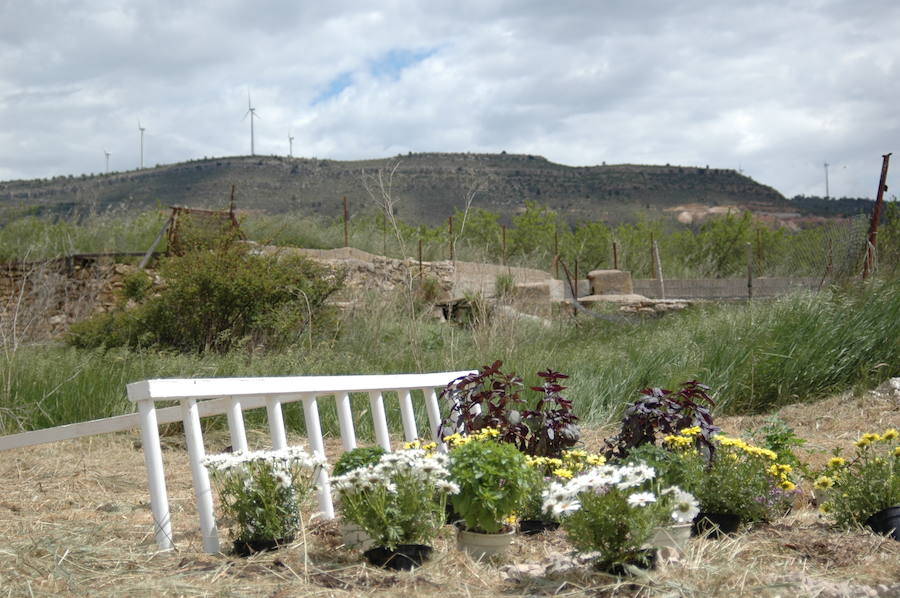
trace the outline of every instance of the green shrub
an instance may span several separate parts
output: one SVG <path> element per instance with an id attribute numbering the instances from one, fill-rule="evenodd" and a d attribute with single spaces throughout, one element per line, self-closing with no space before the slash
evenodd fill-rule
<path id="1" fill-rule="evenodd" d="M 132 310 L 122 310 L 96 317 L 72 328 L 67 338 L 70 344 L 81 347 L 110 346 L 152 346 L 196 353 L 208 351 L 222 353 L 239 348 L 279 349 L 294 343 L 304 335 L 319 331 L 332 331 L 336 322 L 325 302 L 341 285 L 342 277 L 302 256 L 269 256 L 253 254 L 245 245 L 236 244 L 213 251 L 199 251 L 166 260 L 159 269 L 165 284 L 157 293 Z"/>

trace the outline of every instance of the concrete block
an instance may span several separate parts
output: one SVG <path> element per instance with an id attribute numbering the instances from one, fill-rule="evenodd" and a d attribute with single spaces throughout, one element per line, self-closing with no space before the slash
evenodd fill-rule
<path id="1" fill-rule="evenodd" d="M 591 285 L 591 290 L 593 295 L 605 295 L 609 294 L 624 295 L 634 294 L 632 278 L 630 272 L 618 270 L 595 270 L 588 273 L 587 277 Z"/>

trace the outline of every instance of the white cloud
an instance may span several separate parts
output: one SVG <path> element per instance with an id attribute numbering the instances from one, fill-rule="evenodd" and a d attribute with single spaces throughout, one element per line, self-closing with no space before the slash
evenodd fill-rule
<path id="1" fill-rule="evenodd" d="M 873 196 L 881 158 L 900 137 L 900 120 L 893 105 L 900 89 L 900 44 L 888 25 L 900 22 L 900 6 L 891 0 L 796 2 L 717 2 L 648 0 L 625 3 L 510 1 L 425 3 L 400 0 L 380 2 L 216 1 L 184 3 L 166 0 L 52 2 L 27 0 L 0 4 L 0 179 L 102 171 L 107 147 L 112 169 L 135 168 L 139 158 L 138 118 L 145 124 L 145 163 L 150 165 L 207 156 L 249 153 L 249 124 L 244 117 L 248 90 L 261 117 L 255 122 L 257 153 L 288 153 L 288 130 L 294 134 L 294 154 L 340 159 L 382 157 L 408 151 L 501 151 L 531 153 L 571 165 L 607 163 L 668 163 L 738 169 L 788 195 L 824 193 L 823 162 L 833 164 L 832 195 Z"/>

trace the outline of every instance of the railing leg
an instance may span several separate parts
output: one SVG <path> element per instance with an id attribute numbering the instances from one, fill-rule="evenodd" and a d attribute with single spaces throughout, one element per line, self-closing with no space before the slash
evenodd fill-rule
<path id="1" fill-rule="evenodd" d="M 339 393 L 336 397 L 336 405 L 342 442 L 342 446 L 345 451 L 353 450 L 357 446 L 351 408 L 350 398 L 348 393 Z"/>
<path id="2" fill-rule="evenodd" d="M 235 398 L 230 399 L 228 411 L 226 412 L 233 452 L 246 452 L 248 449 L 246 434 L 240 400 Z"/>
<path id="3" fill-rule="evenodd" d="M 407 442 L 411 442 L 417 439 L 418 435 L 415 420 L 411 398 L 411 394 L 409 388 L 401 391 L 397 391 L 399 396 L 399 402 L 405 438 Z"/>
<path id="4" fill-rule="evenodd" d="M 432 438 L 438 445 L 440 452 L 446 452 L 446 447 L 443 442 L 442 436 L 440 411 L 435 390 L 431 388 L 422 389 L 425 400 L 425 405 L 429 423 Z"/>
<path id="5" fill-rule="evenodd" d="M 273 449 L 278 450 L 287 448 L 287 441 L 282 410 L 281 404 L 281 400 L 273 397 L 267 397 L 266 401 L 267 417 Z"/>
<path id="6" fill-rule="evenodd" d="M 212 492 L 208 473 L 202 461 L 205 455 L 198 407 L 195 399 L 182 400 L 182 413 L 188 452 L 197 504 L 202 542 L 204 551 L 208 553 L 217 553 L 219 549 L 219 543 L 213 508 Z"/>
<path id="7" fill-rule="evenodd" d="M 373 421 L 373 425 L 377 443 L 387 451 L 391 451 L 391 447 L 387 425 L 385 411 L 381 391 L 369 391 L 370 405 Z"/>
<path id="8" fill-rule="evenodd" d="M 316 399 L 315 395 L 306 394 L 302 399 L 306 424 L 307 434 L 312 452 L 324 457 L 325 453 Z M 334 519 L 334 511 L 330 488 L 330 482 L 326 466 L 322 467 L 318 476 L 319 496 L 319 505 L 322 516 L 326 519 Z"/>
<path id="9" fill-rule="evenodd" d="M 148 485 L 150 496 L 151 510 L 154 522 L 155 539 L 160 550 L 172 550 L 174 546 L 171 528 L 171 522 L 158 428 L 155 405 L 151 400 L 138 401 L 138 408 L 140 419 L 142 443 L 148 479 Z"/>

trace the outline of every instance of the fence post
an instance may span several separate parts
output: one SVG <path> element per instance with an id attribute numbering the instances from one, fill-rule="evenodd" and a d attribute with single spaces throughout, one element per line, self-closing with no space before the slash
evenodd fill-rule
<path id="1" fill-rule="evenodd" d="M 666 298 L 660 257 L 657 243 L 654 239 L 652 246 L 652 252 L 656 275 L 658 282 L 659 298 L 664 299 Z"/>

